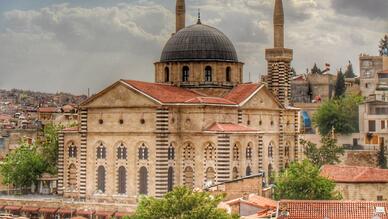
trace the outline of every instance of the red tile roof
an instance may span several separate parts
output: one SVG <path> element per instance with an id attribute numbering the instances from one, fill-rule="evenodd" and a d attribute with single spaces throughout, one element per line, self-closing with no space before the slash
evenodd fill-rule
<path id="1" fill-rule="evenodd" d="M 4 114 L 0 114 L 0 121 L 3 120 L 8 120 L 12 119 L 12 116 Z"/>
<path id="2" fill-rule="evenodd" d="M 281 200 L 279 203 L 280 215 L 284 214 L 285 216 L 288 212 L 288 216 L 280 217 L 278 218 L 291 219 L 324 219 L 325 217 L 331 219 L 370 219 L 374 216 L 376 211 L 376 207 L 383 207 L 385 211 L 385 214 L 378 214 L 380 217 L 380 219 L 388 219 L 388 202 L 355 201 L 311 201 L 305 200 L 301 201 L 293 200 Z"/>
<path id="3" fill-rule="evenodd" d="M 103 216 L 110 217 L 116 212 L 106 211 L 97 211 L 96 210 L 95 215 L 99 216 Z"/>
<path id="4" fill-rule="evenodd" d="M 58 209 L 59 208 L 40 208 L 39 211 L 41 213 L 51 213 L 51 214 L 55 213 Z"/>
<path id="5" fill-rule="evenodd" d="M 58 112 L 58 108 L 54 107 L 42 107 L 38 109 L 38 112 L 45 113 L 54 113 Z"/>
<path id="6" fill-rule="evenodd" d="M 329 165 L 328 165 L 323 166 L 321 171 L 321 175 L 329 178 L 338 183 L 388 183 L 388 170 L 381 169 L 368 167 L 354 166 Z"/>
<path id="7" fill-rule="evenodd" d="M 22 207 L 21 211 L 28 212 L 38 212 L 39 208 L 37 207 L 31 207 L 26 206 Z"/>
<path id="8" fill-rule="evenodd" d="M 276 208 L 277 206 L 277 202 L 271 199 L 260 196 L 254 194 L 250 194 L 246 200 L 242 198 L 239 198 L 235 199 L 225 202 L 226 204 L 231 205 L 238 203 L 243 203 L 261 208 Z"/>
<path id="9" fill-rule="evenodd" d="M 388 74 L 388 69 L 387 69 L 385 70 L 384 70 L 381 72 L 379 73 Z"/>
<path id="10" fill-rule="evenodd" d="M 245 84 L 240 84 L 238 85 L 233 89 L 225 96 L 223 97 L 226 99 L 236 103 L 239 104 L 246 100 L 249 97 L 259 88 L 262 86 L 259 84 L 251 83 L 247 83 Z"/>
<path id="11" fill-rule="evenodd" d="M 5 210 L 18 211 L 23 207 L 19 206 L 5 206 L 4 208 Z"/>
<path id="12" fill-rule="evenodd" d="M 209 127 L 206 129 L 205 130 L 205 131 L 216 132 L 256 132 L 257 130 L 246 126 L 241 124 L 227 123 L 216 123 L 218 122 L 214 123 Z"/>

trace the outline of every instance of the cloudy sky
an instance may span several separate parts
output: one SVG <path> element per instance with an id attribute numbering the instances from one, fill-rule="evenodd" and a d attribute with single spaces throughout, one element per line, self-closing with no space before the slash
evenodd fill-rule
<path id="1" fill-rule="evenodd" d="M 0 0 L 0 89 L 19 88 L 53 92 L 60 91 L 72 92 L 78 94 L 86 93 L 88 87 L 94 93 L 120 78 L 150 81 L 154 80 L 154 71 L 153 62 L 157 61 L 164 45 L 175 28 L 174 12 L 176 0 L 20 0 Z M 286 47 L 294 49 L 294 58 L 293 65 L 298 72 L 304 72 L 316 62 L 320 66 L 330 62 L 333 71 L 345 66 L 350 59 L 358 72 L 358 56 L 361 52 L 377 56 L 377 45 L 379 40 L 388 30 L 388 0 L 284 0 L 286 19 Z M 200 8 L 203 23 L 213 26 L 221 30 L 233 41 L 241 61 L 245 62 L 245 81 L 251 76 L 251 80 L 256 80 L 265 70 L 264 49 L 272 46 L 272 22 L 273 0 L 186 0 L 187 24 L 193 24 L 196 19 L 197 9 Z"/>

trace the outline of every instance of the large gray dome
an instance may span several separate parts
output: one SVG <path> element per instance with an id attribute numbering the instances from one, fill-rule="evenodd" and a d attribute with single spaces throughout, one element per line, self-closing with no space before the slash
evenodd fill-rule
<path id="1" fill-rule="evenodd" d="M 232 43 L 225 34 L 215 28 L 201 24 L 195 24 L 180 30 L 170 38 L 163 49 L 160 61 L 162 62 L 171 61 L 225 61 L 238 62 L 237 53 Z"/>

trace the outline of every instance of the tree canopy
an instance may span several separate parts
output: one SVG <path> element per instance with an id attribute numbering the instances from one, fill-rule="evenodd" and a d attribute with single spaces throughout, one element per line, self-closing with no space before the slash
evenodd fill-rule
<path id="1" fill-rule="evenodd" d="M 48 165 L 46 171 L 52 174 L 56 174 L 57 172 L 58 146 L 59 148 L 58 141 L 58 133 L 63 127 L 63 126 L 50 123 L 44 126 L 43 133 L 44 137 L 43 137 L 42 141 L 39 141 L 36 143 L 38 147 L 40 154 L 41 152 L 44 156 L 45 161 Z"/>
<path id="2" fill-rule="evenodd" d="M 383 141 L 380 145 L 379 152 L 378 150 L 377 155 L 378 167 L 380 167 L 382 169 L 388 169 L 387 164 L 387 159 L 385 155 L 385 146 Z"/>
<path id="3" fill-rule="evenodd" d="M 8 154 L 0 165 L 0 173 L 3 177 L 3 184 L 11 184 L 17 187 L 21 188 L 30 186 L 36 183 L 39 176 L 45 171 L 47 166 L 43 157 L 40 153 L 38 153 L 35 145 L 30 145 L 25 142 L 23 142 L 19 147 L 12 151 Z"/>
<path id="4" fill-rule="evenodd" d="M 336 133 L 344 134 L 348 134 L 358 132 L 359 127 L 358 126 L 359 123 L 358 118 L 358 107 L 360 103 L 362 103 L 363 99 L 361 96 L 347 95 L 348 96 L 343 96 L 336 99 L 330 100 L 323 102 L 316 112 L 314 113 L 313 120 L 314 125 L 318 128 L 321 135 L 327 135 L 334 129 Z"/>
<path id="5" fill-rule="evenodd" d="M 337 74 L 337 78 L 335 86 L 335 97 L 340 97 L 344 95 L 346 90 L 345 83 L 345 77 L 342 71 L 342 69 L 340 69 L 340 70 Z"/>
<path id="6" fill-rule="evenodd" d="M 304 149 L 304 153 L 309 161 L 315 165 L 319 166 L 320 167 L 326 164 L 335 164 L 340 162 L 340 156 L 344 154 L 344 148 L 337 145 L 337 141 L 336 139 L 331 137 L 332 136 L 323 136 L 321 139 L 321 147 L 318 148 L 317 145 L 311 142 L 303 140 L 301 140 L 301 145 L 302 145 Z"/>
<path id="7" fill-rule="evenodd" d="M 129 217 L 132 219 L 141 219 L 145 218 L 150 219 L 169 219 L 173 218 L 178 219 L 201 219 L 205 218 L 210 219 L 229 219 L 238 218 L 238 217 L 230 215 L 222 209 L 216 208 L 223 198 L 222 196 L 212 196 L 206 192 L 194 192 L 186 187 L 176 187 L 174 190 L 166 194 L 163 198 L 157 199 L 153 197 L 142 197 L 137 207 L 135 215 Z"/>
<path id="8" fill-rule="evenodd" d="M 388 35 L 386 35 L 380 40 L 379 49 L 379 54 L 382 56 L 388 56 Z"/>
<path id="9" fill-rule="evenodd" d="M 339 195 L 341 194 L 335 191 L 335 183 L 327 178 L 320 175 L 320 171 L 319 168 L 307 160 L 302 161 L 304 162 L 295 162 L 291 164 L 289 168 L 286 169 L 277 176 L 275 182 L 275 199 L 278 200 L 282 199 L 299 200 L 335 200 L 343 198 Z"/>

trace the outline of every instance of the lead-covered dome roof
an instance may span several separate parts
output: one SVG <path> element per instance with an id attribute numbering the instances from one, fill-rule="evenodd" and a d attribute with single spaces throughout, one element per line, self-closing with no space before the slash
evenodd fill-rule
<path id="1" fill-rule="evenodd" d="M 192 25 L 182 29 L 171 37 L 166 44 L 162 52 L 160 62 L 172 61 L 224 61 L 239 62 L 235 48 L 232 43 L 225 34 L 215 28 L 200 23 L 198 24 Z"/>

